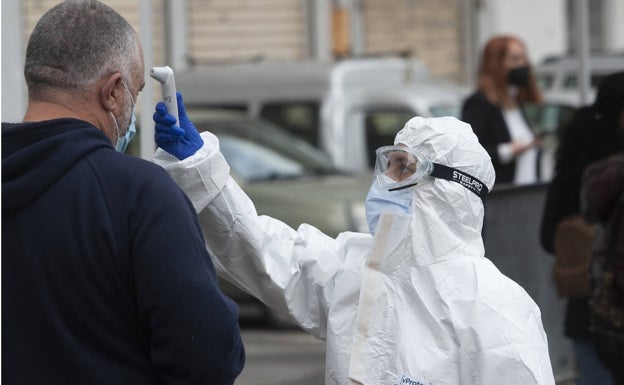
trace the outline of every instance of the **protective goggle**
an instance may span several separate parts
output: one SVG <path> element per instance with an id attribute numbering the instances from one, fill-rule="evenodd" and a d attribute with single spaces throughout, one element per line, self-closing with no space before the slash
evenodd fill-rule
<path id="1" fill-rule="evenodd" d="M 466 173 L 451 167 L 432 162 L 426 157 L 411 148 L 403 146 L 386 146 L 376 149 L 376 155 L 375 174 L 377 177 L 377 182 L 383 188 L 393 191 L 399 190 L 411 187 L 416 185 L 428 177 L 433 177 L 452 181 L 460 184 L 482 198 L 489 192 L 487 186 L 476 178 Z"/>

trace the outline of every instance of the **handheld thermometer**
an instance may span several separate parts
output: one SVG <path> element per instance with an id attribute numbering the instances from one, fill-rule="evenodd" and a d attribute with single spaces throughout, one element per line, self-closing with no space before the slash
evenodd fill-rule
<path id="1" fill-rule="evenodd" d="M 169 66 L 162 67 L 151 67 L 150 76 L 161 83 L 163 101 L 167 107 L 168 113 L 176 118 L 176 125 L 179 125 L 179 121 L 177 104 L 175 80 L 173 71 Z"/>

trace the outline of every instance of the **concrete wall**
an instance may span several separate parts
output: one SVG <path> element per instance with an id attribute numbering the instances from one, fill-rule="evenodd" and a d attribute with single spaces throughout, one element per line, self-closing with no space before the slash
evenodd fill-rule
<path id="1" fill-rule="evenodd" d="M 605 27 L 603 45 L 606 50 L 612 52 L 624 52 L 624 21 L 624 1 L 618 0 L 604 0 L 602 14 L 604 22 L 602 23 Z"/>
<path id="2" fill-rule="evenodd" d="M 523 39 L 527 47 L 530 60 L 534 63 L 541 61 L 544 57 L 553 54 L 561 54 L 567 51 L 567 23 L 566 0 L 487 0 L 481 2 L 482 6 L 478 9 L 479 19 L 477 37 L 478 45 L 480 49 L 492 35 L 501 34 L 513 34 Z"/>
<path id="3" fill-rule="evenodd" d="M 204 0 L 188 0 L 189 21 L 188 26 L 189 56 L 192 61 L 202 63 L 249 60 L 259 56 L 265 60 L 300 60 L 306 58 L 309 52 L 308 41 L 307 8 L 305 0 L 215 0 L 208 2 Z"/>
<path id="4" fill-rule="evenodd" d="M 435 76 L 456 80 L 461 77 L 463 61 L 461 45 L 463 41 L 461 35 L 463 28 L 463 22 L 461 18 L 461 1 L 455 0 L 420 0 L 416 1 L 394 0 L 366 0 L 364 4 L 365 52 L 369 54 L 382 54 L 409 50 L 413 52 L 416 57 L 424 61 Z"/>
<path id="5" fill-rule="evenodd" d="M 14 16 L 20 14 L 21 9 L 19 0 L 6 0 L 2 2 L 2 19 L 1 23 L 2 33 L 2 103 L 1 110 L 2 122 L 20 122 L 24 115 L 26 108 L 26 86 L 23 75 L 23 42 L 18 32 L 18 38 L 9 39 L 8 36 L 14 36 L 16 31 L 21 31 L 22 27 L 22 19 Z"/>

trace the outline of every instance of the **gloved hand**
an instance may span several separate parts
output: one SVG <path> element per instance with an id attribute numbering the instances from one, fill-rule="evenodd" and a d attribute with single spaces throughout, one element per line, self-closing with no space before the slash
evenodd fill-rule
<path id="1" fill-rule="evenodd" d="M 194 154 L 203 145 L 203 141 L 195 127 L 188 117 L 186 113 L 181 92 L 176 93 L 179 117 L 179 126 L 175 125 L 176 118 L 169 114 L 166 105 L 162 102 L 157 103 L 153 117 L 155 124 L 155 140 L 158 146 L 170 154 L 182 160 Z"/>

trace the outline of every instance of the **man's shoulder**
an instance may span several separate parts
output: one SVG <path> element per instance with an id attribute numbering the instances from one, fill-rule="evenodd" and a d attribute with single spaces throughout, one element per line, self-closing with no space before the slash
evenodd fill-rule
<path id="1" fill-rule="evenodd" d="M 126 154 L 122 154 L 107 149 L 107 150 L 94 153 L 92 160 L 96 167 L 116 179 L 120 181 L 128 179 L 136 182 L 157 181 L 164 179 L 169 180 L 173 183 L 169 175 L 161 166 L 157 165 L 150 161 Z"/>
<path id="2" fill-rule="evenodd" d="M 149 161 L 110 150 L 108 151 L 100 151 L 101 154 L 90 154 L 89 161 L 94 171 L 93 175 L 97 180 L 98 186 L 111 202 L 115 202 L 123 209 L 130 209 L 137 212 L 154 211 L 162 212 L 162 207 L 168 207 L 170 214 L 177 211 L 194 212 L 191 205 L 181 189 L 170 176 L 165 169 Z"/>

